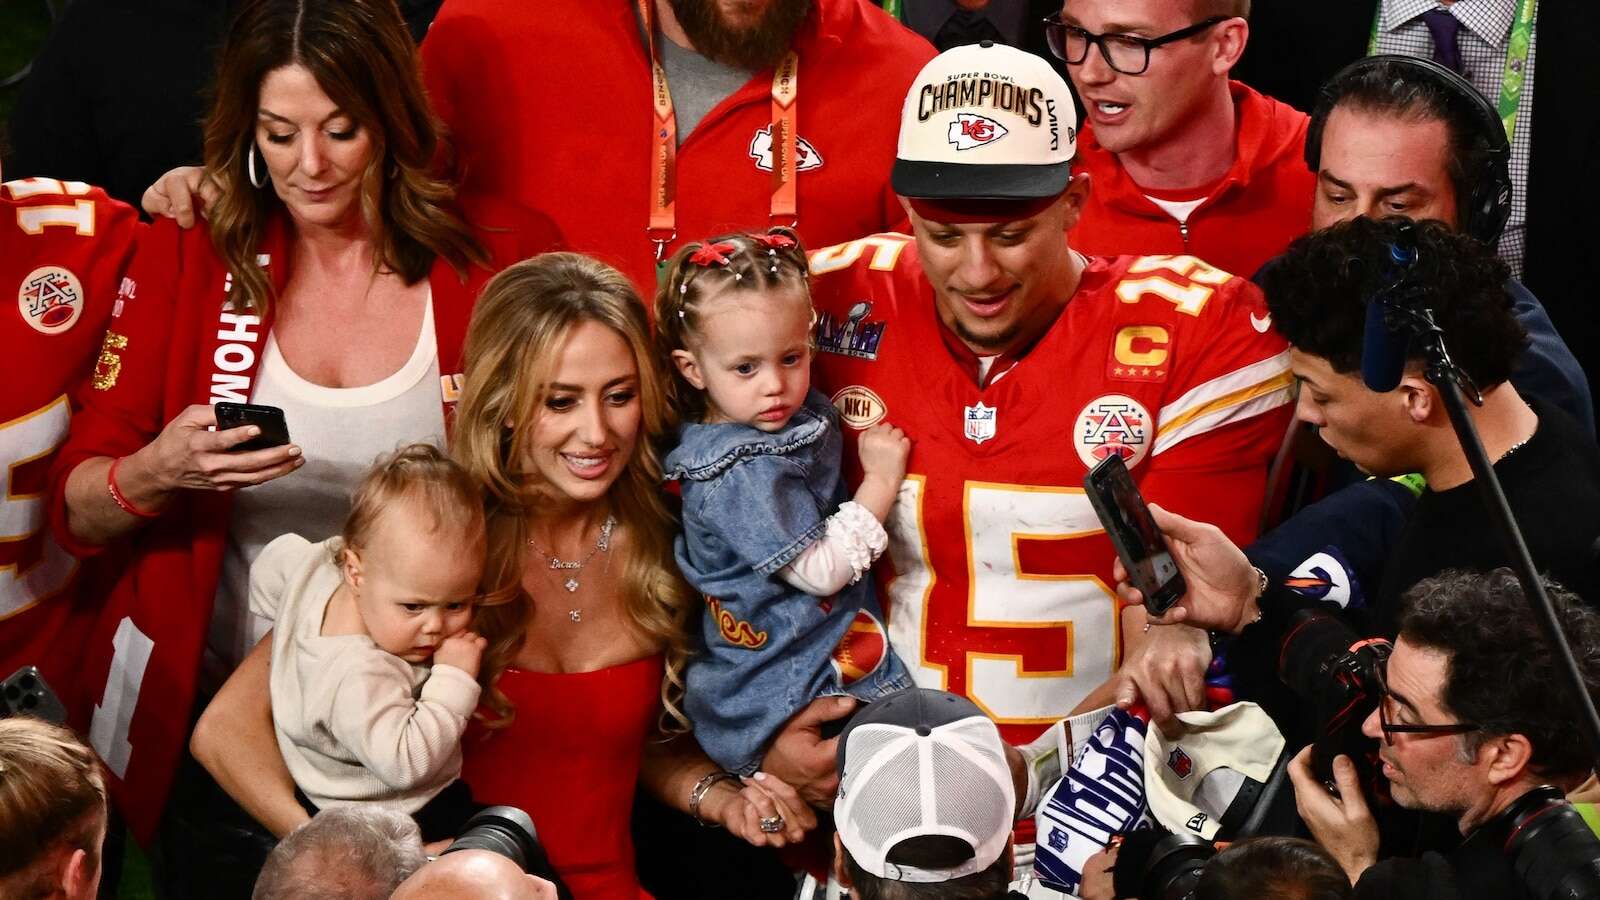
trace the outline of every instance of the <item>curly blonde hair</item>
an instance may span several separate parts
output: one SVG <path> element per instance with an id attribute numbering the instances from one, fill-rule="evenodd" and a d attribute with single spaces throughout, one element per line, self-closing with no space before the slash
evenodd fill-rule
<path id="1" fill-rule="evenodd" d="M 665 502 L 659 446 L 670 423 L 664 378 L 653 354 L 645 307 L 629 281 L 614 268 L 576 253 L 549 253 L 512 265 L 490 281 L 475 307 L 465 344 L 465 384 L 453 427 L 453 454 L 485 489 L 489 547 L 484 600 L 477 613 L 476 629 L 490 640 L 485 662 L 488 684 L 507 667 L 521 645 L 532 599 L 521 585 L 528 536 L 525 518 L 537 506 L 538 475 L 523 463 L 544 399 L 554 357 L 575 328 L 586 321 L 600 323 L 622 337 L 633 353 L 639 375 L 642 432 L 632 457 L 608 494 L 617 523 L 631 538 L 622 545 L 624 613 L 641 632 L 664 646 L 667 666 L 662 686 L 663 732 L 687 730 L 687 720 L 680 710 L 683 665 L 690 652 L 688 625 L 697 601 L 676 568 L 672 543 L 679 525 Z M 492 688 L 488 703 L 500 717 L 492 726 L 509 725 L 512 711 L 508 697 Z"/>

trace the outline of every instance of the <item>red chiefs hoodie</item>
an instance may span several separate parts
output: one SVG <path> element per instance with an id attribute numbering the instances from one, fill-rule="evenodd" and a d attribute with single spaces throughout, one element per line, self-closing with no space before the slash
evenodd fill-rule
<path id="1" fill-rule="evenodd" d="M 1087 124 L 1080 136 L 1073 168 L 1091 175 L 1091 193 L 1077 226 L 1069 233 L 1071 246 L 1089 255 L 1194 255 L 1230 273 L 1249 277 L 1267 260 L 1283 252 L 1290 242 L 1309 230 L 1315 178 L 1304 163 L 1303 152 L 1309 116 L 1235 81 L 1229 83 L 1236 110 L 1236 158 L 1219 186 L 1181 223 L 1147 197 L 1147 192 L 1133 181 L 1114 154 L 1101 147 Z"/>

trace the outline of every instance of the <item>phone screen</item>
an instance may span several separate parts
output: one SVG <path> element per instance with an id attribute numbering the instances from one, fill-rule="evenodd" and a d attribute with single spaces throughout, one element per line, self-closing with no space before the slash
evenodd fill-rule
<path id="1" fill-rule="evenodd" d="M 1085 476 L 1085 489 L 1100 520 L 1129 575 L 1130 582 L 1144 595 L 1147 610 L 1156 615 L 1164 614 L 1184 593 L 1187 587 L 1162 535 L 1120 456 L 1110 456 Z"/>

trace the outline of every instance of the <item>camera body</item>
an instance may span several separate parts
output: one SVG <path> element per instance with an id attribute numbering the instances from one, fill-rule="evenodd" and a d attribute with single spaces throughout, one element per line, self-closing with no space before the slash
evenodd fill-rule
<path id="1" fill-rule="evenodd" d="M 1311 703 L 1318 724 L 1311 760 L 1313 774 L 1325 783 L 1333 784 L 1332 765 L 1335 756 L 1347 755 L 1356 766 L 1359 781 L 1370 797 L 1384 797 L 1387 793 L 1376 764 L 1376 742 L 1362 733 L 1362 724 L 1381 700 L 1380 670 L 1392 651 L 1392 642 L 1381 638 L 1363 639 L 1345 622 L 1324 612 L 1309 609 L 1296 611 L 1279 653 L 1279 678 L 1299 697 Z"/>

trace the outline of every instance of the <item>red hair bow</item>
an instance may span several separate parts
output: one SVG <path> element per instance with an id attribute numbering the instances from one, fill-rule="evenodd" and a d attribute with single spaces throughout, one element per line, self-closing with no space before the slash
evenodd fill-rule
<path id="1" fill-rule="evenodd" d="M 770 250 L 786 250 L 794 247 L 796 243 L 794 239 L 781 233 L 769 233 L 753 237 L 756 243 Z"/>
<path id="2" fill-rule="evenodd" d="M 714 265 L 727 266 L 731 262 L 727 254 L 735 252 L 737 248 L 735 244 L 725 241 L 703 245 L 691 254 L 688 258 L 689 262 L 699 266 L 706 267 Z"/>

